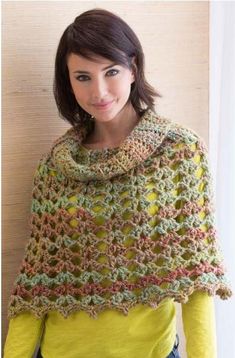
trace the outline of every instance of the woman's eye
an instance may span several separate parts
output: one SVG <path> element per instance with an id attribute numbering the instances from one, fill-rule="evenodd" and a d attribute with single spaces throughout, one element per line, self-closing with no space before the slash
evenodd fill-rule
<path id="1" fill-rule="evenodd" d="M 117 73 L 115 74 L 119 73 L 119 71 L 115 69 L 113 69 L 107 72 L 108 73 L 109 73 L 113 71 Z"/>
<path id="2" fill-rule="evenodd" d="M 107 76 L 110 72 L 111 74 L 111 76 L 115 76 L 118 72 L 119 74 L 119 70 L 113 69 L 111 71 L 110 69 L 107 73 Z M 84 78 L 84 77 L 89 79 L 89 77 L 84 75 L 81 75 L 75 78 L 80 81 L 82 82 L 87 80 L 85 79 Z M 114 72 L 117 72 L 113 74 L 112 74 L 114 70 Z"/>
<path id="3" fill-rule="evenodd" d="M 82 75 L 79 76 L 75 78 L 80 81 L 85 81 L 81 78 L 87 77 L 88 76 Z"/>

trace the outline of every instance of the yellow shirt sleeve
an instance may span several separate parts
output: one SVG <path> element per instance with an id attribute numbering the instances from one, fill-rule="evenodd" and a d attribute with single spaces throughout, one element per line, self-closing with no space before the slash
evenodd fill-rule
<path id="1" fill-rule="evenodd" d="M 33 355 L 42 333 L 44 322 L 44 318 L 38 319 L 30 312 L 24 312 L 11 319 L 10 318 L 8 332 L 6 339 L 4 350 L 4 358 L 32 358 Z"/>
<path id="2" fill-rule="evenodd" d="M 181 304 L 182 310 L 182 316 L 184 332 L 186 340 L 186 346 L 187 358 L 217 358 L 216 335 L 216 327 L 214 305 L 214 300 L 213 296 L 209 296 L 207 292 L 200 290 L 193 292 L 189 297 L 188 302 Z"/>

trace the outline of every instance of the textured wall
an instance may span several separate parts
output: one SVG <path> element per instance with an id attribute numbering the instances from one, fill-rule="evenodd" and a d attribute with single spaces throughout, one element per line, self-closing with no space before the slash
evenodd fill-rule
<path id="1" fill-rule="evenodd" d="M 158 99 L 156 107 L 159 114 L 186 125 L 199 133 L 207 142 L 208 134 L 208 74 L 209 48 L 208 44 L 209 8 L 208 2 L 167 2 L 163 1 L 149 2 L 119 2 L 41 1 L 17 2 L 5 1 L 2 5 L 3 16 L 2 25 L 2 70 L 3 140 L 2 144 L 3 154 L 3 192 L 3 232 L 2 258 L 3 304 L 2 308 L 3 320 L 3 343 L 4 343 L 8 325 L 6 314 L 7 303 L 14 280 L 23 255 L 29 231 L 28 226 L 32 179 L 36 163 L 42 153 L 49 149 L 53 140 L 64 132 L 70 125 L 59 118 L 53 97 L 52 89 L 54 57 L 59 39 L 67 25 L 71 23 L 77 15 L 84 11 L 97 7 L 105 8 L 118 14 L 134 29 L 142 44 L 146 58 L 146 76 L 149 82 L 163 95 L 163 99 Z M 181 339 L 180 349 L 183 357 L 185 357 L 180 305 L 177 303 L 178 319 L 177 326 Z"/>

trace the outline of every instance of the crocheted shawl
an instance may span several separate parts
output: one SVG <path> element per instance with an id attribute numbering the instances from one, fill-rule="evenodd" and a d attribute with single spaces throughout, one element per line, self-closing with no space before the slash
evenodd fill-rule
<path id="1" fill-rule="evenodd" d="M 97 318 L 99 312 L 105 309 L 116 309 L 127 315 L 130 308 L 139 303 L 156 308 L 163 299 L 172 298 L 177 302 L 185 303 L 192 292 L 196 290 L 205 290 L 210 295 L 219 295 L 221 299 L 228 299 L 232 294 L 230 282 L 226 276 L 222 253 L 218 241 L 214 220 L 213 197 L 206 148 L 202 139 L 191 130 L 173 122 L 147 109 L 141 119 L 119 147 L 90 150 L 83 147 L 82 143 L 88 132 L 88 127 L 79 125 L 68 129 L 64 135 L 54 141 L 50 151 L 44 154 L 37 164 L 33 181 L 31 213 L 29 221 L 30 233 L 21 265 L 11 293 L 8 309 L 8 317 L 12 317 L 23 311 L 30 311 L 37 317 L 41 317 L 49 311 L 56 310 L 66 317 L 73 312 L 80 310 L 87 312 L 92 318 Z"/>

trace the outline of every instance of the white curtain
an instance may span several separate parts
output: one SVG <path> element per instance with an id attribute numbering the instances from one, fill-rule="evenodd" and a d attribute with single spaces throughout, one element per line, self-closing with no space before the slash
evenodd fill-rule
<path id="1" fill-rule="evenodd" d="M 209 98 L 210 102 L 209 129 L 209 156 L 214 182 L 217 226 L 219 235 L 219 242 L 223 252 L 228 275 L 231 281 L 234 294 L 229 300 L 223 301 L 216 296 L 215 301 L 217 328 L 217 338 L 218 358 L 235 358 L 235 245 L 235 3 L 232 1 L 214 1 L 210 3 L 210 94 Z"/>

